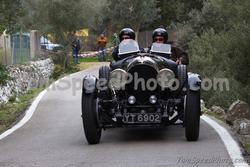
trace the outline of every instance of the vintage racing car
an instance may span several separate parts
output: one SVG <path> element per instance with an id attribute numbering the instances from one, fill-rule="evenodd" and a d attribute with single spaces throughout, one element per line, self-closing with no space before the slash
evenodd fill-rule
<path id="1" fill-rule="evenodd" d="M 149 53 L 141 53 L 137 42 L 133 40 L 125 40 L 119 44 L 119 54 L 120 60 L 116 62 L 112 62 L 109 66 L 102 66 L 99 70 L 99 77 L 91 75 L 84 76 L 82 90 L 82 119 L 86 138 L 89 144 L 96 144 L 100 142 L 101 133 L 103 129 L 118 127 L 139 127 L 144 126 L 159 127 L 173 125 L 182 125 L 185 129 L 185 136 L 188 141 L 194 141 L 198 140 L 199 135 L 200 117 L 201 113 L 200 104 L 200 91 L 201 79 L 198 74 L 188 74 L 186 65 L 179 65 L 175 62 L 171 60 L 171 46 L 166 44 L 153 44 Z"/>

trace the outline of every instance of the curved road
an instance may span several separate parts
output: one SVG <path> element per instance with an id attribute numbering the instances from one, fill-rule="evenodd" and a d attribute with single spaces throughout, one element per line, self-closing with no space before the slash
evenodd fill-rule
<path id="1" fill-rule="evenodd" d="M 100 145 L 88 145 L 84 136 L 81 118 L 81 93 L 80 82 L 82 77 L 87 74 L 97 74 L 97 66 L 92 68 L 70 76 L 65 79 L 60 81 L 54 88 L 48 91 L 40 102 L 32 118 L 24 126 L 0 141 L 0 167 L 112 167 L 123 167 L 127 166 L 132 167 L 167 167 L 206 166 L 210 167 L 215 166 L 220 166 L 229 167 L 233 165 L 223 143 L 215 131 L 208 125 L 201 120 L 200 138 L 198 142 L 186 142 L 184 134 L 184 129 L 180 126 L 172 126 L 162 129 L 109 129 L 103 132 Z M 69 89 L 69 80 L 75 83 Z"/>

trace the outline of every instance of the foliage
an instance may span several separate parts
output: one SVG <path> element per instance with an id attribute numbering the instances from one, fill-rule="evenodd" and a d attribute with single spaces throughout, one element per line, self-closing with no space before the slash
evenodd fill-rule
<path id="1" fill-rule="evenodd" d="M 118 4 L 116 0 L 108 0 L 106 11 L 107 18 L 109 25 L 113 25 L 111 26 L 116 29 L 120 29 L 124 27 L 130 27 L 132 28 L 138 33 L 140 29 L 150 24 L 158 18 L 160 9 L 156 6 L 156 0 L 150 0 L 146 1 L 142 0 L 135 0 L 137 1 L 131 0 L 120 0 Z"/>
<path id="2" fill-rule="evenodd" d="M 190 11 L 195 10 L 200 10 L 203 6 L 203 2 L 205 2 L 205 0 L 188 0 L 190 1 L 182 0 L 178 0 L 175 2 L 173 2 L 173 4 L 176 3 L 177 7 L 176 11 L 177 15 L 176 13 L 176 18 L 178 22 L 184 22 L 189 19 L 188 13 L 190 13 Z"/>
<path id="3" fill-rule="evenodd" d="M 39 30 L 44 34 L 49 34 L 53 36 L 55 43 L 59 43 L 65 46 L 69 51 L 71 44 L 73 38 L 74 32 L 87 26 L 88 24 L 88 18 L 91 14 L 90 9 L 86 0 L 75 0 L 73 4 L 72 1 L 64 0 L 50 1 L 52 0 L 38 0 L 34 1 L 28 0 L 23 0 L 23 6 L 25 6 L 26 16 L 22 19 L 27 30 L 28 29 L 35 29 Z"/>
<path id="4" fill-rule="evenodd" d="M 79 61 L 82 62 L 98 62 L 98 58 L 96 57 L 86 57 L 84 58 L 80 58 Z"/>
<path id="5" fill-rule="evenodd" d="M 16 31 L 18 29 L 20 29 L 20 24 L 19 19 L 22 15 L 23 17 L 23 11 L 20 0 L 1 0 L 0 5 L 0 34 L 2 34 L 4 30 L 7 30 L 7 33 L 12 33 Z"/>
<path id="6" fill-rule="evenodd" d="M 107 27 L 109 27 L 108 19 L 105 13 L 106 13 L 105 8 L 107 5 L 107 0 L 87 0 L 87 2 L 89 5 L 91 12 L 91 14 L 88 18 L 88 27 L 92 33 L 99 35 L 99 34 L 103 33 L 107 33 Z"/>
<path id="7" fill-rule="evenodd" d="M 213 91 L 203 92 L 203 96 L 209 105 L 213 104 L 225 107 L 229 106 L 231 102 L 237 99 L 245 100 L 250 104 L 250 94 L 249 96 L 250 88 L 249 84 L 250 82 L 250 65 L 249 67 L 250 60 L 249 56 L 250 52 L 248 48 L 250 40 L 249 34 L 250 32 L 250 13 L 246 12 L 250 6 L 250 1 L 246 0 L 235 1 L 231 0 L 209 0 L 204 1 L 204 5 L 201 11 L 196 10 L 189 13 L 190 19 L 184 23 L 179 25 L 179 36 L 183 39 L 179 41 L 188 49 L 191 60 L 190 70 L 200 73 L 203 77 L 214 78 L 214 77 L 227 78 L 230 82 L 230 91 Z"/>
<path id="8" fill-rule="evenodd" d="M 0 86 L 4 86 L 7 82 L 7 81 L 11 79 L 11 78 L 8 74 L 8 72 L 6 68 L 4 66 L 0 65 Z"/>
<path id="9" fill-rule="evenodd" d="M 171 24 L 173 23 L 177 24 L 176 23 L 184 22 L 189 19 L 188 13 L 193 10 L 195 9 L 199 10 L 202 8 L 203 4 L 203 0 L 188 0 L 190 1 L 182 0 L 167 0 L 169 1 L 163 0 L 157 0 L 157 6 L 160 10 L 159 15 L 161 16 L 155 20 L 150 26 L 151 28 L 155 28 L 159 26 L 162 26 L 167 27 Z"/>
<path id="10" fill-rule="evenodd" d="M 54 79 L 58 79 L 63 73 L 63 67 L 61 65 L 57 64 L 56 65 L 55 63 L 53 72 L 52 77 Z"/>
<path id="11" fill-rule="evenodd" d="M 78 72 L 80 70 L 78 66 L 73 63 L 73 61 L 72 57 L 68 57 L 67 60 L 68 58 L 67 68 L 64 68 L 64 66 L 61 62 L 61 61 L 57 59 L 53 59 L 54 63 L 55 63 L 53 73 L 51 77 L 56 80 L 62 76 L 62 75 L 66 73 L 66 74 L 71 73 Z"/>
<path id="12" fill-rule="evenodd" d="M 158 0 L 157 2 L 157 6 L 160 10 L 159 15 L 160 13 L 160 17 L 153 23 L 152 27 L 155 28 L 155 26 L 158 26 L 163 25 L 165 28 L 173 22 L 177 20 L 177 13 L 178 5 L 178 1 L 174 0 L 167 0 L 169 1 L 163 0 Z"/>
<path id="13" fill-rule="evenodd" d="M 70 73 L 74 73 L 80 71 L 79 67 L 77 66 L 79 65 L 74 64 L 72 55 L 69 59 L 68 67 L 65 69 L 65 73 L 69 74 Z"/>
<path id="14" fill-rule="evenodd" d="M 249 155 L 250 153 L 250 143 L 247 143 L 243 145 L 244 149 L 246 150 Z"/>
<path id="15" fill-rule="evenodd" d="M 49 35 L 54 43 L 58 43 L 64 45 L 64 50 L 59 52 L 58 59 L 56 53 L 53 57 L 54 63 L 59 64 L 63 67 L 63 71 L 67 70 L 71 70 L 71 65 L 69 64 L 68 55 L 72 50 L 71 43 L 75 37 L 74 33 L 78 30 L 88 27 L 90 23 L 93 19 L 92 18 L 92 6 L 90 6 L 90 0 L 75 0 L 74 2 L 66 0 L 59 0 L 55 1 L 49 0 L 23 0 L 22 4 L 23 4 L 25 12 L 25 17 L 21 18 L 25 29 L 34 29 L 39 30 L 42 34 Z"/>
<path id="16" fill-rule="evenodd" d="M 98 57 L 96 56 L 94 57 L 88 57 L 80 58 L 79 61 L 82 62 L 98 62 Z M 107 53 L 106 56 L 106 61 L 108 62 L 113 60 L 112 55 L 109 53 Z"/>

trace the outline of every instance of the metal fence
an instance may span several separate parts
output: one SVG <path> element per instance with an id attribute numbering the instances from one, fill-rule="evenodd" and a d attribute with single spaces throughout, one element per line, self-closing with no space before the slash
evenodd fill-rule
<path id="1" fill-rule="evenodd" d="M 21 64 L 26 62 L 30 60 L 31 59 L 30 50 L 30 34 L 28 33 L 16 33 L 18 34 L 13 34 L 11 35 L 5 34 L 1 36 L 0 37 L 0 64 L 4 65 Z"/>
<path id="2" fill-rule="evenodd" d="M 11 47 L 12 63 L 15 64 L 19 64 L 24 63 L 30 60 L 30 38 L 29 34 L 25 33 L 24 34 L 20 33 L 12 35 L 11 36 Z"/>
<path id="3" fill-rule="evenodd" d="M 0 38 L 0 64 L 4 65 L 8 65 L 12 64 L 11 52 L 11 48 L 10 37 L 9 35 L 1 35 Z"/>

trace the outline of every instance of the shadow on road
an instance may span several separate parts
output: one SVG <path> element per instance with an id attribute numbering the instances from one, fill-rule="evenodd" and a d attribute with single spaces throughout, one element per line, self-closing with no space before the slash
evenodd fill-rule
<path id="1" fill-rule="evenodd" d="M 184 130 L 185 129 L 180 126 L 174 126 L 174 127 L 154 128 L 127 128 L 109 129 L 103 132 L 101 143 L 117 143 L 140 142 L 164 142 L 169 140 L 173 141 L 181 141 L 185 140 L 184 135 L 185 135 Z"/>

